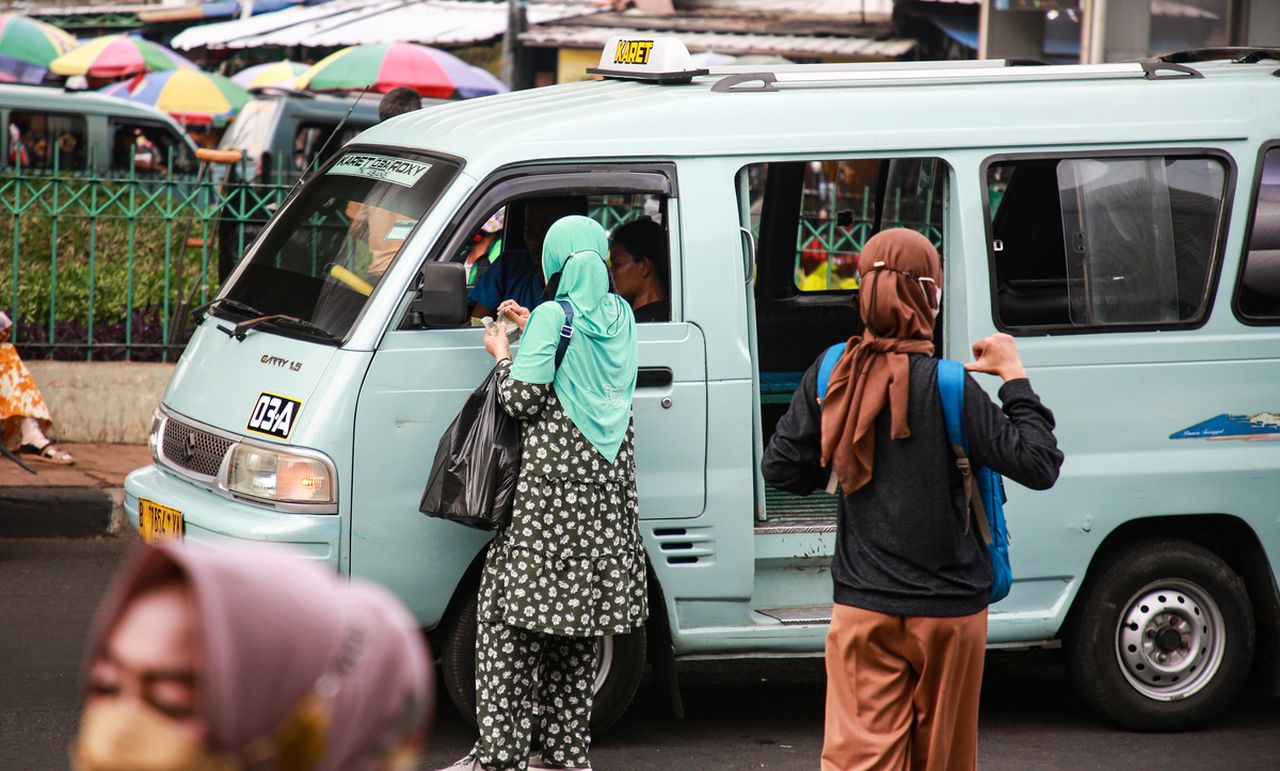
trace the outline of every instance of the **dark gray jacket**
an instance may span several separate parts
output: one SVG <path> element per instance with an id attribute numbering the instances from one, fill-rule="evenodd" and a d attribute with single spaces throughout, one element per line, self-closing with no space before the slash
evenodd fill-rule
<path id="1" fill-rule="evenodd" d="M 992 576 L 989 560 L 976 528 L 967 526 L 963 489 L 946 432 L 937 385 L 936 360 L 925 355 L 910 355 L 909 439 L 890 440 L 888 410 L 877 417 L 873 477 L 867 485 L 840 500 L 836 547 L 832 568 L 835 602 L 887 614 L 923 616 L 961 616 L 985 609 Z M 1003 412 L 970 376 L 966 374 L 964 419 L 973 465 L 988 467 L 1031 489 L 1047 489 L 1056 481 L 1063 458 L 1053 435 L 1054 420 L 1025 379 L 1009 381 L 999 391 Z M 763 456 L 763 476 L 768 483 L 791 493 L 807 494 L 826 485 L 829 471 L 820 467 L 820 416 L 815 387 L 821 356 L 806 372 L 786 414 L 781 418 Z"/>

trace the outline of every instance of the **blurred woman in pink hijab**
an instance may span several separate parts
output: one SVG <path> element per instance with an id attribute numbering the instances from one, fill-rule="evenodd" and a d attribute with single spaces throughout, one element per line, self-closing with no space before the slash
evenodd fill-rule
<path id="1" fill-rule="evenodd" d="M 275 548 L 223 551 L 168 544 L 142 549 L 121 571 L 100 608 L 87 653 L 86 702 L 80 730 L 72 748 L 72 765 L 79 771 L 222 771 L 264 769 L 334 771 L 387 771 L 414 768 L 433 710 L 433 669 L 415 619 L 382 587 L 358 581 L 347 582 L 326 568 Z"/>

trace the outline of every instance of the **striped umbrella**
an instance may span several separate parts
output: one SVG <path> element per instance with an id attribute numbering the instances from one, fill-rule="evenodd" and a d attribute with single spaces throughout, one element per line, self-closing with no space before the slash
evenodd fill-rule
<path id="1" fill-rule="evenodd" d="M 82 75 L 95 78 L 114 79 L 149 71 L 167 71 L 185 68 L 197 70 L 197 66 L 189 60 L 164 46 L 139 38 L 122 35 L 108 35 L 91 40 L 68 53 L 53 60 L 49 68 L 55 74 L 67 76 Z"/>
<path id="2" fill-rule="evenodd" d="M 43 79 L 52 60 L 76 47 L 76 41 L 72 36 L 57 27 L 17 14 L 5 13 L 0 15 L 0 80 L 12 82 L 38 83 Z"/>
<path id="3" fill-rule="evenodd" d="M 308 65 L 287 60 L 276 61 L 249 67 L 233 75 L 231 79 L 245 89 L 250 89 L 274 86 L 289 87 L 293 85 L 296 78 L 308 69 Z"/>
<path id="4" fill-rule="evenodd" d="M 297 79 L 297 88 L 315 91 L 354 91 L 370 87 L 373 91 L 385 93 L 402 86 L 412 88 L 424 97 L 443 98 L 468 98 L 506 92 L 506 88 L 498 79 L 444 51 L 416 44 L 397 42 L 351 46 L 338 51 L 317 63 Z"/>
<path id="5" fill-rule="evenodd" d="M 251 97 L 249 92 L 231 80 L 219 75 L 186 69 L 166 72 L 140 74 L 129 80 L 119 82 L 101 89 L 101 93 L 153 106 L 172 115 L 178 121 L 186 125 L 208 125 L 219 127 L 226 124 Z"/>

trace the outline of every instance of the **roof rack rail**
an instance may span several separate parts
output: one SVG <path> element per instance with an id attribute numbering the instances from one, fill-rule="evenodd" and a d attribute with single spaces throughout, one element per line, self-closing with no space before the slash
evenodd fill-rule
<path id="1" fill-rule="evenodd" d="M 858 67 L 854 65 L 839 69 L 802 69 L 791 67 L 779 67 L 772 70 L 748 70 L 744 68 L 715 68 L 711 74 L 724 75 L 711 87 L 715 93 L 748 93 L 777 91 L 784 87 L 815 88 L 848 86 L 935 85 L 1012 82 L 1075 81 L 1130 79 L 1161 80 L 1204 77 L 1200 72 L 1186 65 L 1152 61 L 1091 65 L 1052 65 L 1030 66 L 1013 65 L 997 60 L 972 62 L 972 67 L 940 66 L 918 66 L 912 67 L 873 65 Z"/>
<path id="2" fill-rule="evenodd" d="M 1234 63 L 1255 64 L 1265 59 L 1280 60 L 1280 48 L 1250 47 L 1215 47 L 1186 50 L 1159 56 L 1157 61 L 1180 64 L 1228 60 Z"/>

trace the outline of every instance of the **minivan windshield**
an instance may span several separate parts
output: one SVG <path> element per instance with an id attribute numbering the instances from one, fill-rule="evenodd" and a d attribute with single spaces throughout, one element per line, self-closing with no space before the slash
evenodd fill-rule
<path id="1" fill-rule="evenodd" d="M 456 163 L 416 154 L 347 150 L 322 173 L 313 178 L 271 224 L 213 310 L 220 315 L 238 319 L 279 315 L 285 322 L 274 327 L 278 332 L 330 342 L 343 339 L 417 223 L 426 215 L 459 169 Z"/>

